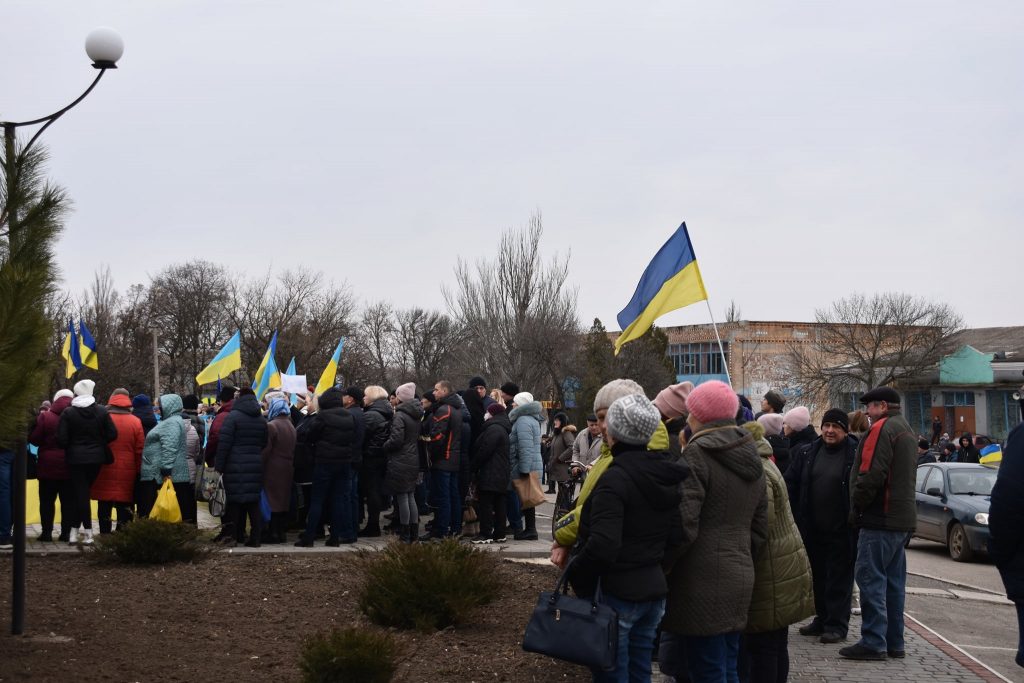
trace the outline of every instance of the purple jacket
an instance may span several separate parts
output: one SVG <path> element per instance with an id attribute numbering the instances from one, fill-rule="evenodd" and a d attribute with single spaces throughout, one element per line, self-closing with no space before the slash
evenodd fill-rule
<path id="1" fill-rule="evenodd" d="M 54 402 L 48 410 L 39 414 L 34 428 L 28 440 L 39 448 L 37 473 L 38 479 L 51 480 L 67 480 L 70 476 L 65 460 L 65 452 L 57 443 L 58 426 L 61 414 L 72 402 L 71 398 L 63 396 Z"/>

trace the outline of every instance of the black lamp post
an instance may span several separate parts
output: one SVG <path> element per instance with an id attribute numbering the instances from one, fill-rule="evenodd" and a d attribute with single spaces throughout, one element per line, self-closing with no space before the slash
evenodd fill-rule
<path id="1" fill-rule="evenodd" d="M 79 103 L 91 92 L 108 69 L 117 68 L 116 63 L 123 55 L 124 43 L 119 34 L 111 28 L 101 27 L 90 32 L 86 39 L 85 48 L 94 68 L 100 70 L 95 79 L 79 97 L 62 109 L 46 117 L 20 122 L 0 122 L 3 128 L 7 168 L 8 202 L 7 211 L 9 235 L 13 236 L 17 228 L 18 207 L 12 204 L 16 195 L 17 176 L 22 161 L 41 134 L 54 122 Z M 25 439 L 21 438 L 16 442 L 12 481 L 14 538 L 11 634 L 22 635 L 24 628 L 25 584 L 26 506 L 26 470 L 27 456 Z M 41 125 L 21 150 L 17 152 L 17 127 Z"/>

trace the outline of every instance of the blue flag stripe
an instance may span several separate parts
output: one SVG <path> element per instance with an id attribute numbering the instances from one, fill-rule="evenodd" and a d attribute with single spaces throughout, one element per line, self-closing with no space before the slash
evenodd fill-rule
<path id="1" fill-rule="evenodd" d="M 624 330 L 637 319 L 658 293 L 666 282 L 676 275 L 696 259 L 684 221 L 677 230 L 659 250 L 644 272 L 630 301 L 617 317 L 618 325 Z"/>

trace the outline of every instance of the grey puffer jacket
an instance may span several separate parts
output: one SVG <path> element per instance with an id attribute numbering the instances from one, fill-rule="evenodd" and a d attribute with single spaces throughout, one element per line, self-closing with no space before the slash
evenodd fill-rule
<path id="1" fill-rule="evenodd" d="M 669 591 L 663 627 L 676 634 L 695 636 L 711 636 L 743 630 L 746 626 L 755 577 L 753 557 L 768 537 L 766 489 L 764 466 L 750 434 L 730 420 L 707 424 L 690 439 L 681 456 L 692 472 L 683 482 L 683 497 L 680 507 L 683 524 L 683 543 L 668 575 Z"/>
<path id="2" fill-rule="evenodd" d="M 544 421 L 541 404 L 537 400 L 517 407 L 508 414 L 512 424 L 509 446 L 510 467 L 512 476 L 516 477 L 533 472 L 541 473 L 544 465 L 541 450 L 541 426 Z"/>
<path id="3" fill-rule="evenodd" d="M 420 424 L 423 412 L 420 402 L 414 398 L 396 405 L 390 425 L 389 435 L 382 447 L 387 459 L 384 489 L 388 494 L 409 493 L 415 489 L 419 473 L 419 448 Z"/>

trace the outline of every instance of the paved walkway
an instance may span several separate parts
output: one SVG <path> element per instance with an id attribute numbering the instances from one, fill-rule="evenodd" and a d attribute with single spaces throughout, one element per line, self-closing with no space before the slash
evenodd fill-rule
<path id="1" fill-rule="evenodd" d="M 860 617 L 853 616 L 849 642 L 836 645 L 821 645 L 816 638 L 799 636 L 796 624 L 791 628 L 789 646 L 791 665 L 790 681 L 797 683 L 818 683 L 884 681 L 896 683 L 905 681 L 942 683 L 951 682 L 992 682 L 1009 680 L 987 669 L 965 653 L 908 616 L 906 634 L 906 659 L 881 662 L 859 662 L 842 659 L 837 650 L 859 638 Z M 477 546 L 483 549 L 502 553 L 504 557 L 520 561 L 546 563 L 550 546 L 550 501 L 538 511 L 537 522 L 541 537 L 538 541 L 510 541 L 506 544 Z M 359 543 L 333 548 L 324 547 L 320 541 L 312 548 L 297 548 L 290 543 L 279 545 L 265 545 L 259 548 L 236 547 L 227 551 L 232 554 L 329 554 L 381 548 L 394 537 L 387 536 L 377 539 L 360 539 Z M 27 527 L 27 552 L 31 555 L 62 555 L 80 552 L 80 547 L 62 543 L 42 543 L 34 539 L 41 533 L 37 524 Z M 219 521 L 209 515 L 204 504 L 200 504 L 199 527 L 206 529 L 216 529 Z M 671 681 L 666 676 L 661 681 Z"/>

